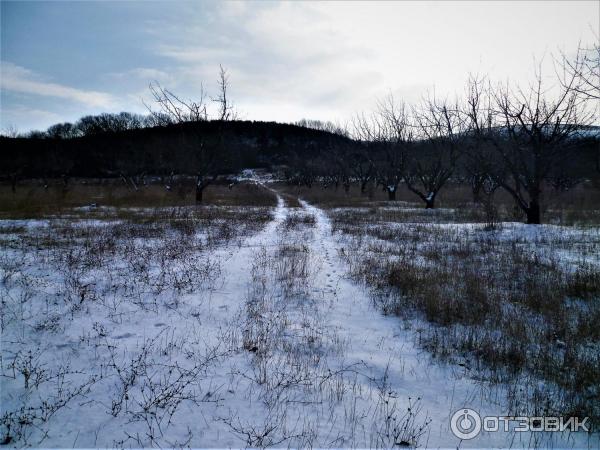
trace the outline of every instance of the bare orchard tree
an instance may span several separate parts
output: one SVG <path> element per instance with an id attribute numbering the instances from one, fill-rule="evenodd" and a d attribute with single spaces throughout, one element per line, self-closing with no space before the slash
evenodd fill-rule
<path id="1" fill-rule="evenodd" d="M 348 147 L 333 144 L 325 151 L 322 171 L 322 181 L 325 188 L 329 187 L 333 185 L 336 191 L 341 183 L 345 193 L 347 196 L 350 190 L 352 178 L 352 172 L 350 164 Z"/>
<path id="2" fill-rule="evenodd" d="M 489 84 L 488 78 L 470 74 L 467 82 L 466 99 L 462 113 L 465 120 L 467 129 L 463 151 L 465 157 L 462 164 L 464 175 L 471 187 L 474 203 L 481 203 L 486 200 L 487 192 L 496 190 L 498 186 L 487 171 L 487 165 L 483 163 L 488 156 L 491 136 L 493 135 L 493 113 L 491 103 Z M 489 189 L 491 184 L 494 189 Z"/>
<path id="3" fill-rule="evenodd" d="M 425 208 L 429 209 L 434 208 L 437 195 L 454 173 L 459 155 L 459 146 L 464 141 L 465 121 L 457 105 L 450 105 L 445 101 L 438 101 L 434 97 L 424 101 L 419 109 L 415 108 L 414 113 L 416 125 L 420 138 L 413 147 L 408 161 L 405 181 L 408 189 L 419 197 L 425 204 Z"/>
<path id="4" fill-rule="evenodd" d="M 398 102 L 390 95 L 379 102 L 376 112 L 370 116 L 360 115 L 356 116 L 352 123 L 354 136 L 364 147 L 364 155 L 368 160 L 370 164 L 366 165 L 361 159 L 357 159 L 363 176 L 370 175 L 371 170 L 376 183 L 388 193 L 388 201 L 396 200 L 396 192 L 404 177 L 406 165 L 406 155 L 413 139 L 413 133 L 409 122 L 408 109 L 404 103 Z"/>
<path id="5" fill-rule="evenodd" d="M 353 178 L 358 181 L 361 194 L 365 194 L 368 184 L 374 180 L 375 170 L 373 161 L 366 155 L 362 146 L 357 146 L 348 156 L 348 166 Z"/>
<path id="6" fill-rule="evenodd" d="M 292 153 L 289 159 L 289 166 L 285 176 L 288 184 L 298 186 L 305 186 L 310 189 L 322 173 L 321 164 L 312 157 L 307 157 L 304 155 L 300 155 L 297 153 Z"/>
<path id="7" fill-rule="evenodd" d="M 207 109 L 205 100 L 206 96 L 202 88 L 198 100 L 183 100 L 173 92 L 155 82 L 148 86 L 157 106 L 156 110 L 146 104 L 148 110 L 156 125 L 161 126 L 172 124 L 180 124 L 192 122 L 200 122 L 208 120 Z M 197 204 L 202 202 L 204 190 L 214 176 L 212 172 L 214 165 L 214 152 L 210 151 L 203 138 L 199 133 L 193 132 L 191 137 L 185 134 L 191 130 L 182 131 L 182 144 L 187 147 L 192 146 L 190 153 L 195 161 L 188 161 L 181 167 L 194 167 L 196 172 L 195 199 Z M 189 141 L 190 137 L 193 142 Z"/>
<path id="8" fill-rule="evenodd" d="M 397 177 L 394 177 L 392 167 L 385 167 L 385 155 L 394 156 L 390 149 L 383 150 L 388 144 L 383 131 L 383 125 L 379 117 L 374 113 L 368 116 L 364 114 L 357 114 L 351 121 L 352 135 L 355 140 L 359 149 L 356 154 L 363 156 L 368 165 L 365 167 L 371 167 L 373 172 L 372 176 L 377 186 L 383 186 L 388 194 L 388 200 L 394 200 L 397 187 L 401 180 L 402 174 L 402 170 L 397 170 Z M 363 163 L 359 165 L 359 170 L 366 166 Z M 356 162 L 362 162 L 359 156 Z"/>
<path id="9" fill-rule="evenodd" d="M 349 139 L 350 135 L 346 127 L 341 125 L 330 122 L 324 122 L 317 120 L 309 120 L 303 119 L 295 124 L 297 125 L 330 133 L 343 139 L 329 139 L 329 143 L 326 145 L 322 180 L 325 187 L 334 185 L 335 189 L 342 185 L 346 194 L 349 193 L 352 182 L 356 180 L 359 182 L 362 194 L 366 188 L 366 185 L 372 176 L 372 164 L 364 154 L 362 146 Z"/>
<path id="10" fill-rule="evenodd" d="M 495 96 L 500 122 L 507 139 L 499 145 L 502 167 L 507 176 L 498 177 L 499 184 L 510 193 L 527 216 L 527 224 L 541 224 L 541 200 L 544 183 L 550 180 L 563 163 L 567 162 L 573 149 L 573 139 L 590 117 L 583 112 L 578 93 L 567 85 L 555 100 L 548 100 L 545 95 L 540 74 L 536 83 L 527 90 L 517 89 L 514 94 L 506 87 L 498 89 Z"/>
<path id="11" fill-rule="evenodd" d="M 14 159 L 10 159 L 9 164 L 2 164 L 0 171 L 0 180 L 5 179 L 9 180 L 11 184 L 11 192 L 15 195 L 18 181 L 23 171 L 24 165 L 24 161 L 18 162 Z M 7 125 L 2 131 L 0 135 L 0 141 L 3 138 L 8 138 L 13 139 L 21 136 L 17 128 L 13 125 Z"/>
<path id="12" fill-rule="evenodd" d="M 147 106 L 151 115 L 155 120 L 157 125 L 192 123 L 203 122 L 209 120 L 206 101 L 206 95 L 202 87 L 198 100 L 184 100 L 173 92 L 155 82 L 150 84 L 150 91 L 157 106 L 157 111 Z M 220 126 L 216 145 L 210 145 L 196 127 L 191 127 L 185 130 L 182 144 L 190 148 L 190 160 L 184 163 L 184 167 L 193 166 L 196 172 L 195 199 L 197 204 L 202 203 L 204 189 L 216 179 L 218 162 L 217 153 L 223 154 L 222 148 L 224 144 L 224 127 Z M 228 97 L 228 77 L 224 68 L 220 65 L 219 82 L 219 95 L 214 99 L 219 105 L 217 120 L 224 121 L 232 120 L 237 117 Z"/>
<path id="13" fill-rule="evenodd" d="M 203 141 L 200 141 L 197 149 L 193 154 L 193 159 L 192 163 L 196 170 L 195 202 L 200 205 L 203 201 L 203 195 L 205 188 L 217 179 L 216 169 L 218 160 L 217 162 L 216 152 L 206 148 L 207 144 Z"/>
<path id="14" fill-rule="evenodd" d="M 550 97 L 542 82 L 542 76 L 538 72 L 535 83 L 526 89 L 518 88 L 512 89 L 507 85 L 498 86 L 495 90 L 485 90 L 472 79 L 468 90 L 467 113 L 471 134 L 478 144 L 477 152 L 472 152 L 473 157 L 477 158 L 483 171 L 489 175 L 494 182 L 512 196 L 516 204 L 524 213 L 528 224 L 541 224 L 541 206 L 544 187 L 558 178 L 564 179 L 566 175 L 561 169 L 571 163 L 579 132 L 591 123 L 593 114 L 587 110 L 581 100 L 581 92 L 573 88 L 575 77 L 568 83 L 561 86 L 556 95 Z"/>

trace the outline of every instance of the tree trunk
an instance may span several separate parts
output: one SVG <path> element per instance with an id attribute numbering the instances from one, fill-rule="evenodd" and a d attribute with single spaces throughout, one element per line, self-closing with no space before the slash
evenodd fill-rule
<path id="1" fill-rule="evenodd" d="M 473 202 L 477 204 L 482 202 L 481 192 L 484 184 L 485 178 L 480 176 L 474 176 L 471 181 L 472 194 L 473 198 Z"/>
<path id="2" fill-rule="evenodd" d="M 196 181 L 196 187 L 195 198 L 196 204 L 198 204 L 202 203 L 203 199 L 203 191 L 206 186 L 203 179 L 204 178 L 199 175 L 198 174 Z"/>
<path id="3" fill-rule="evenodd" d="M 424 199 L 425 201 L 425 208 L 428 209 L 434 209 L 435 205 L 435 195 L 432 193 L 431 193 Z"/>
<path id="4" fill-rule="evenodd" d="M 526 210 L 527 220 L 527 224 L 541 224 L 541 209 L 538 201 L 533 200 L 529 203 L 529 207 Z"/>
<path id="5" fill-rule="evenodd" d="M 363 181 L 361 182 L 361 186 L 360 188 L 361 194 L 365 194 L 368 181 Z"/>
<path id="6" fill-rule="evenodd" d="M 63 191 L 67 192 L 69 185 L 69 178 L 67 175 L 63 175 L 62 177 L 63 185 Z"/>
<path id="7" fill-rule="evenodd" d="M 472 187 L 472 192 L 473 202 L 477 204 L 481 203 L 482 199 L 481 198 L 481 193 L 482 185 L 478 183 L 474 183 Z"/>

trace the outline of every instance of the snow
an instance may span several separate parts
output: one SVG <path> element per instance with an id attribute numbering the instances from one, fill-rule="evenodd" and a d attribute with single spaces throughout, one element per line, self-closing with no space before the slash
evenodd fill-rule
<path id="1" fill-rule="evenodd" d="M 239 182 L 245 181 L 254 182 L 261 184 L 266 182 L 275 181 L 275 178 L 273 174 L 260 169 L 244 169 L 240 174 L 236 175 L 235 179 Z"/>
<path id="2" fill-rule="evenodd" d="M 317 224 L 287 231 L 283 225 L 290 212 L 280 196 L 273 220 L 259 232 L 237 242 L 231 241 L 211 249 L 201 248 L 189 257 L 194 267 L 203 266 L 208 276 L 189 290 L 167 290 L 153 294 L 145 280 L 139 279 L 132 293 L 112 290 L 110 284 L 133 275 L 128 260 L 114 261 L 109 272 L 98 269 L 88 272 L 86 300 L 78 306 L 52 294 L 64 293 L 64 270 L 41 264 L 42 256 L 0 247 L 0 259 L 10 263 L 23 256 L 25 264 L 9 275 L 7 263 L 0 274 L 11 279 L 3 283 L 2 368 L 1 416 L 24 406 L 36 407 L 44 401 L 57 402 L 68 392 L 74 393 L 65 406 L 26 429 L 24 438 L 9 445 L 57 447 L 243 447 L 247 446 L 306 447 L 388 447 L 398 443 L 389 420 L 407 420 L 408 443 L 426 447 L 522 447 L 532 445 L 593 448 L 599 444 L 584 434 L 490 433 L 462 442 L 450 433 L 449 419 L 458 408 L 470 407 L 484 415 L 506 415 L 501 389 L 473 379 L 467 367 L 439 363 L 415 346 L 412 334 L 397 317 L 385 317 L 374 307 L 366 289 L 350 280 L 327 215 L 320 209 L 301 201 L 304 211 L 314 216 Z M 29 350 L 33 366 L 48 380 L 39 380 L 39 388 L 25 387 L 15 361 L 26 364 Z M 48 221 L 3 221 L 0 229 L 25 225 L 30 233 L 39 227 L 49 227 Z M 303 270 L 307 271 L 289 284 L 283 275 Z M 169 271 L 175 277 L 187 268 L 181 261 Z M 415 442 L 409 432 L 421 426 L 424 430 Z M 100 221 L 86 221 L 85 226 L 102 228 L 107 226 Z M 292 256 L 277 257 L 291 248 Z M 135 245 L 155 245 L 146 239 Z M 104 278 L 107 272 L 116 276 L 114 280 Z M 501 232 L 511 233 L 512 225 Z M 26 287 L 35 286 L 33 295 Z"/>

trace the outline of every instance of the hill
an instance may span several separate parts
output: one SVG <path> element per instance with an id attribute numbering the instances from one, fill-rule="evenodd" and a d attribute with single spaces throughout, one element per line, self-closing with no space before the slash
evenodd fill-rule
<path id="1" fill-rule="evenodd" d="M 67 139 L 45 138 L 0 138 L 0 165 L 3 176 L 36 177 L 74 176 L 81 177 L 106 177 L 140 173 L 163 174 L 173 173 L 193 175 L 198 172 L 198 167 L 210 163 L 214 172 L 233 172 L 242 168 L 267 167 L 271 165 L 287 163 L 296 159 L 318 157 L 325 149 L 346 147 L 352 142 L 348 138 L 328 132 L 295 125 L 272 122 L 238 121 L 206 121 L 113 132 Z"/>

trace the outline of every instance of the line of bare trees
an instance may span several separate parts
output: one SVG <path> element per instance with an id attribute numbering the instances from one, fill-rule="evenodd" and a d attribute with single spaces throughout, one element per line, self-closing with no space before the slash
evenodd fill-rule
<path id="1" fill-rule="evenodd" d="M 570 188 L 582 180 L 572 168 L 581 140 L 592 130 L 598 139 L 598 130 L 591 127 L 598 118 L 598 101 L 600 97 L 600 51 L 596 48 L 592 51 L 580 49 L 574 60 L 563 59 L 558 83 L 547 87 L 539 69 L 533 84 L 525 87 L 491 83 L 486 77 L 473 76 L 469 78 L 463 98 L 451 101 L 430 96 L 417 105 L 410 106 L 389 96 L 379 102 L 374 112 L 355 116 L 348 128 L 341 133 L 353 136 L 356 144 L 350 151 L 331 150 L 326 153 L 325 164 L 303 164 L 298 171 L 300 181 L 321 179 L 326 186 L 342 184 L 347 191 L 351 180 L 359 183 L 363 194 L 369 183 L 386 190 L 389 200 L 395 200 L 398 188 L 402 183 L 423 202 L 426 208 L 434 208 L 437 195 L 450 180 L 470 182 L 476 200 L 486 204 L 497 189 L 507 191 L 530 224 L 541 224 L 542 197 L 545 187 Z M 600 144 L 597 151 L 596 164 L 600 172 Z"/>

